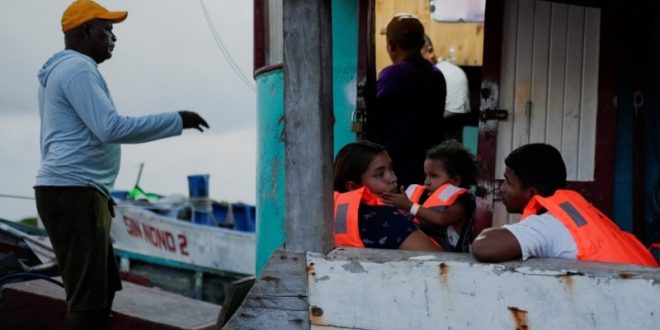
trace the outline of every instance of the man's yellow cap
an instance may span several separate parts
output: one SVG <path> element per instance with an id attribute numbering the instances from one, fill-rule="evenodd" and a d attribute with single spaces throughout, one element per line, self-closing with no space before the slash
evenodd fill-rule
<path id="1" fill-rule="evenodd" d="M 110 11 L 92 0 L 77 0 L 72 3 L 64 12 L 61 19 L 62 30 L 66 33 L 84 24 L 85 23 L 95 19 L 102 19 L 111 21 L 113 23 L 119 23 L 126 19 L 128 14 L 127 11 Z"/>

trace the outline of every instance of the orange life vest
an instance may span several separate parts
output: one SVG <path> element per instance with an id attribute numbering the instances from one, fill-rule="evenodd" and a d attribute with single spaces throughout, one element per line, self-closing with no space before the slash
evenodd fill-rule
<path id="1" fill-rule="evenodd" d="M 358 223 L 358 212 L 360 204 L 375 205 L 386 205 L 365 187 L 364 187 L 343 193 L 334 192 L 334 237 L 336 246 L 344 246 L 365 248 L 360 235 Z"/>
<path id="2" fill-rule="evenodd" d="M 525 208 L 521 218 L 523 222 L 528 216 L 537 214 L 538 211 L 544 208 L 562 223 L 568 230 L 576 243 L 578 260 L 586 260 L 641 265 L 658 267 L 658 263 L 647 249 L 631 234 L 622 230 L 611 220 L 582 197 L 579 193 L 569 190 L 557 190 L 554 195 L 546 198 L 537 195 L 532 198 Z"/>
<path id="3" fill-rule="evenodd" d="M 436 189 L 426 200 L 421 206 L 428 208 L 433 208 L 440 211 L 452 205 L 460 195 L 468 192 L 469 190 L 455 186 L 449 183 L 445 183 Z M 425 187 L 417 184 L 411 184 L 406 190 L 406 194 L 412 202 L 418 203 L 420 200 L 422 195 L 425 190 Z M 419 221 L 416 217 L 414 220 L 415 224 L 419 225 Z"/>

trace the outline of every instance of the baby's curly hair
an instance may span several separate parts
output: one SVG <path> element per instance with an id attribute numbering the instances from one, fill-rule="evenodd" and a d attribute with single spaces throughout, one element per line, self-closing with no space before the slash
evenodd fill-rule
<path id="1" fill-rule="evenodd" d="M 464 188 L 470 188 L 470 186 L 475 185 L 478 172 L 478 164 L 474 155 L 459 142 L 453 139 L 445 141 L 438 145 L 433 147 L 427 151 L 426 156 L 427 159 L 438 160 L 442 161 L 443 165 L 449 176 L 459 176 L 461 179 L 461 186 Z"/>

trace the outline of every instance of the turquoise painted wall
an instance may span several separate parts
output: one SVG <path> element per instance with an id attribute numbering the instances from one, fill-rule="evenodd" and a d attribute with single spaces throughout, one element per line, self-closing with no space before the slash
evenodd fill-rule
<path id="1" fill-rule="evenodd" d="M 257 182 L 256 232 L 257 238 L 256 274 L 260 273 L 269 257 L 285 240 L 284 223 L 284 188 L 285 180 L 284 145 L 281 140 L 284 126 L 281 120 L 284 114 L 283 81 L 283 70 L 279 69 L 256 76 L 257 98 Z"/>
<path id="2" fill-rule="evenodd" d="M 333 52 L 332 56 L 333 64 L 333 100 L 335 121 L 334 130 L 334 151 L 335 155 L 345 144 L 356 141 L 356 134 L 350 131 L 352 114 L 355 109 L 357 90 L 357 78 L 358 40 L 357 30 L 359 7 L 359 1 L 347 0 L 332 0 L 332 6 Z"/>
<path id="3" fill-rule="evenodd" d="M 258 133 L 257 188 L 257 241 L 256 274 L 260 274 L 270 256 L 285 240 L 284 210 L 285 196 L 285 158 L 284 145 L 281 139 L 283 129 L 284 101 L 283 95 L 284 85 L 283 72 L 281 69 L 256 76 L 257 90 Z M 334 145 L 335 153 L 344 145 L 355 140 L 356 136 L 350 129 L 351 113 L 355 110 L 358 42 L 357 30 L 358 18 L 358 2 L 351 0 L 332 0 L 333 52 L 333 101 L 335 121 L 334 136 Z"/>
<path id="4" fill-rule="evenodd" d="M 478 134 L 478 126 L 471 126 L 467 125 L 463 127 L 462 142 L 466 149 L 468 149 L 473 155 L 477 156 Z"/>

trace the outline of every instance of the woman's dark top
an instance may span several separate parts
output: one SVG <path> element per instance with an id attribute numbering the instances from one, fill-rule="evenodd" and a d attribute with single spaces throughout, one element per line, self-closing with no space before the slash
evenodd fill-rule
<path id="1" fill-rule="evenodd" d="M 361 204 L 358 213 L 358 225 L 361 237 L 365 247 L 370 248 L 393 249 L 398 249 L 402 242 L 413 232 L 418 229 L 409 219 L 408 216 L 403 214 L 393 207 L 389 206 L 377 205 L 379 206 Z"/>

